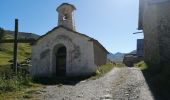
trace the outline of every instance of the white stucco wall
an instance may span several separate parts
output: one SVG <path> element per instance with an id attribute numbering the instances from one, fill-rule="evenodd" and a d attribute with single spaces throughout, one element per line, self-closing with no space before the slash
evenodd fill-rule
<path id="1" fill-rule="evenodd" d="M 38 43 L 34 45 L 32 49 L 32 66 L 30 69 L 31 75 L 35 77 L 51 77 L 53 74 L 55 77 L 55 63 L 54 48 L 55 46 L 57 50 L 57 46 L 61 45 L 61 44 L 65 46 L 67 50 L 66 72 L 66 76 L 73 76 L 86 75 L 94 73 L 96 70 L 96 66 L 94 63 L 94 58 L 93 43 L 89 41 L 88 42 L 89 38 L 83 36 L 78 34 L 71 31 L 69 31 L 64 28 L 60 27 L 60 28 L 54 30 L 50 33 L 36 42 Z"/>

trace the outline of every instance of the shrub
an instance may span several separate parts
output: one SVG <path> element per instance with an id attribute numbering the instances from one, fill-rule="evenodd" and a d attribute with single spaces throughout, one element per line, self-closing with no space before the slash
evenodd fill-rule
<path id="1" fill-rule="evenodd" d="M 26 86 L 30 86 L 31 79 L 29 75 L 24 73 L 18 72 L 18 74 L 15 74 L 11 71 L 6 72 L 8 71 L 5 72 L 0 75 L 0 93 L 7 92 L 9 92 L 19 90 L 24 87 Z"/>

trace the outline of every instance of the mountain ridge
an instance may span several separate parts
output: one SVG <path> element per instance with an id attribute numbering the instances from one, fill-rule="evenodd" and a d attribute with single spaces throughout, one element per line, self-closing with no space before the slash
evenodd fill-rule
<path id="1" fill-rule="evenodd" d="M 113 54 L 114 53 L 109 52 L 109 54 L 107 56 L 108 59 L 115 62 L 120 63 L 122 63 L 125 53 L 118 52 Z"/>
<path id="2" fill-rule="evenodd" d="M 18 38 L 20 38 L 24 39 L 22 38 L 27 39 L 33 39 L 31 38 L 36 39 L 37 39 L 41 36 L 34 33 L 26 32 L 18 32 Z M 14 36 L 14 31 L 8 30 L 4 30 L 5 32 L 6 33 L 10 35 Z"/>

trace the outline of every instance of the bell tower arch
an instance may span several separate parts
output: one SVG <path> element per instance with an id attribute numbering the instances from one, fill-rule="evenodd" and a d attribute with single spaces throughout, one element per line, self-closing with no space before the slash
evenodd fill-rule
<path id="1" fill-rule="evenodd" d="M 58 15 L 58 24 L 59 26 L 63 26 L 70 29 L 75 31 L 75 25 L 74 14 L 74 10 L 76 10 L 75 6 L 67 3 L 65 3 L 61 4 L 57 9 Z"/>

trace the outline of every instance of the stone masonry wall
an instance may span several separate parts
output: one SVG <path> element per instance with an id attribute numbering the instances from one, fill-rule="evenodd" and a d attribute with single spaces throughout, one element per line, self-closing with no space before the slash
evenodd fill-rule
<path id="1" fill-rule="evenodd" d="M 170 61 L 170 1 L 162 2 L 153 2 L 153 0 L 144 0 L 145 2 L 144 1 L 143 11 L 144 9 L 143 16 L 143 26 L 144 36 L 145 56 L 145 60 L 146 62 L 154 64 L 167 63 Z"/>
<path id="2" fill-rule="evenodd" d="M 95 42 L 93 42 L 94 48 L 94 60 L 96 65 L 99 66 L 106 64 L 107 56 L 107 52 L 104 52 L 102 48 L 100 46 L 99 48 L 99 44 L 98 46 Z"/>
<path id="3" fill-rule="evenodd" d="M 163 3 L 157 5 L 157 23 L 158 21 L 157 30 L 158 34 L 159 38 L 158 37 L 160 52 L 160 59 L 161 63 L 165 64 L 169 63 L 167 64 L 170 64 L 170 0 L 169 2 Z"/>
<path id="4" fill-rule="evenodd" d="M 143 9 L 143 23 L 144 39 L 144 56 L 145 54 L 144 58 L 147 63 L 158 64 L 159 64 L 160 60 L 159 53 L 159 47 L 158 36 L 156 26 L 157 28 L 157 21 L 156 21 L 157 19 L 156 15 L 157 15 L 156 9 L 156 5 L 149 5 L 148 0 L 145 0 Z"/>

